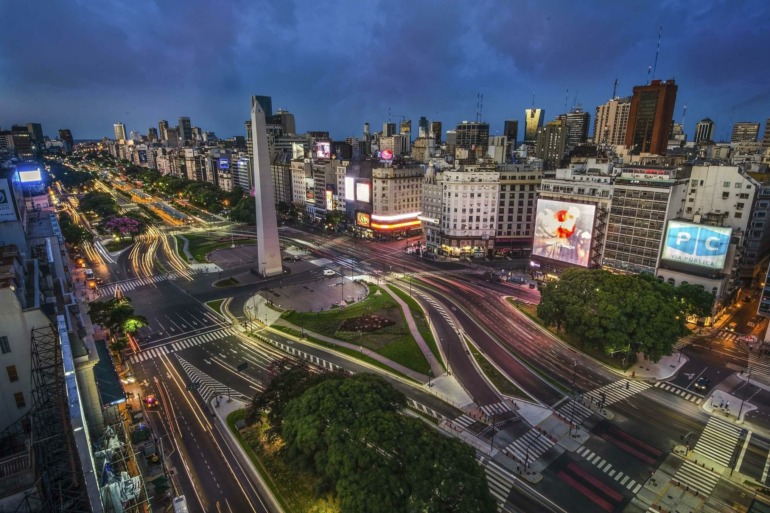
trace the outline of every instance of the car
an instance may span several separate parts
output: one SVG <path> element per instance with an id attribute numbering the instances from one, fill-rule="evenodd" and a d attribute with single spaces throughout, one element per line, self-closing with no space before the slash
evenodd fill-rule
<path id="1" fill-rule="evenodd" d="M 697 380 L 693 386 L 694 388 L 698 390 L 705 391 L 709 389 L 711 384 L 710 378 L 702 377 Z"/>
<path id="2" fill-rule="evenodd" d="M 732 322 L 728 324 L 727 329 L 729 331 L 733 332 L 735 331 L 737 327 L 737 323 L 736 322 Z"/>
<path id="3" fill-rule="evenodd" d="M 753 320 L 748 322 L 747 323 L 747 327 L 752 328 L 756 326 L 756 324 Z"/>
<path id="4" fill-rule="evenodd" d="M 325 269 L 323 272 L 323 275 L 326 276 L 333 276 L 337 274 L 337 272 L 333 270 L 329 269 Z"/>
<path id="5" fill-rule="evenodd" d="M 752 299 L 752 297 L 748 295 L 743 298 L 744 303 L 745 302 L 750 302 Z"/>
<path id="6" fill-rule="evenodd" d="M 145 395 L 144 401 L 145 405 L 149 408 L 152 408 L 158 406 L 158 401 L 155 395 L 154 394 L 150 394 L 146 396 Z"/>

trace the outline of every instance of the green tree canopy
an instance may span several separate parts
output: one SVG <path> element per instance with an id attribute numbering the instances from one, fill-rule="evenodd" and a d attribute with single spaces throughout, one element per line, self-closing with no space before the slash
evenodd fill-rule
<path id="1" fill-rule="evenodd" d="M 84 195 L 82 199 L 80 199 L 80 208 L 86 212 L 90 211 L 94 212 L 101 217 L 108 217 L 117 214 L 118 210 L 116 201 L 109 193 L 93 191 Z"/>
<path id="2" fill-rule="evenodd" d="M 116 334 L 134 333 L 140 328 L 148 324 L 147 319 L 140 315 L 135 314 L 135 310 L 126 296 L 122 298 L 112 298 L 102 301 L 93 302 L 89 303 L 89 309 L 88 314 L 93 322 L 106 328 Z"/>

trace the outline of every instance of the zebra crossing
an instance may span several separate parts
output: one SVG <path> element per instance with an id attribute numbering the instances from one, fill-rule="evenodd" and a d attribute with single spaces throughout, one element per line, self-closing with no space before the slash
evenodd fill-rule
<path id="1" fill-rule="evenodd" d="M 483 457 L 480 461 L 485 471 L 489 488 L 491 493 L 498 502 L 497 512 L 503 511 L 514 483 L 514 477 L 509 471 L 492 460 L 487 460 Z"/>
<path id="2" fill-rule="evenodd" d="M 444 417 L 444 416 L 432 409 L 410 398 L 407 398 L 407 406 L 411 408 L 422 412 L 441 421 Z"/>
<path id="3" fill-rule="evenodd" d="M 487 405 L 480 406 L 480 408 L 485 415 L 490 418 L 497 414 L 498 415 L 510 413 L 511 409 L 509 405 L 505 401 L 500 401 L 500 402 Z"/>
<path id="4" fill-rule="evenodd" d="M 542 431 L 532 428 L 523 435 L 508 445 L 504 450 L 504 454 L 511 456 L 523 464 L 531 463 L 535 461 L 550 448 L 554 446 L 555 442 Z"/>
<path id="5" fill-rule="evenodd" d="M 617 381 L 586 393 L 584 396 L 599 404 L 603 401 L 605 405 L 610 405 L 619 402 L 650 388 L 650 384 L 642 381 L 624 380 Z"/>
<path id="6" fill-rule="evenodd" d="M 664 382 L 656 382 L 653 386 L 677 395 L 686 400 L 698 405 L 702 404 L 703 398 L 697 394 L 691 393 L 686 390 L 671 384 Z"/>
<path id="7" fill-rule="evenodd" d="M 468 429 L 471 425 L 478 421 L 471 417 L 466 414 L 463 414 L 451 421 L 464 429 Z"/>
<path id="8" fill-rule="evenodd" d="M 700 454 L 725 467 L 729 466 L 735 447 L 741 435 L 742 430 L 732 424 L 717 417 L 712 416 L 707 423 L 705 428 L 694 448 L 693 452 Z"/>
<path id="9" fill-rule="evenodd" d="M 748 368 L 751 369 L 751 373 L 752 379 L 759 381 L 766 384 L 770 384 L 770 357 L 764 355 L 760 355 L 757 351 L 750 351 L 748 359 Z"/>
<path id="10" fill-rule="evenodd" d="M 611 464 L 590 450 L 585 446 L 583 446 L 576 451 L 578 455 L 582 456 L 585 460 L 596 467 L 619 484 L 629 490 L 634 494 L 638 493 L 642 486 L 642 484 L 636 481 L 628 475 L 617 469 L 613 469 Z"/>
<path id="11" fill-rule="evenodd" d="M 132 355 L 128 358 L 129 363 L 136 363 L 159 357 L 165 354 L 171 353 L 209 342 L 221 339 L 228 336 L 233 336 L 238 333 L 236 329 L 227 326 L 227 328 L 219 329 L 205 333 L 189 337 L 183 339 L 172 343 L 146 350 L 144 350 L 139 353 Z"/>
<path id="12" fill-rule="evenodd" d="M 254 337 L 259 339 L 268 344 L 278 348 L 285 353 L 301 358 L 321 368 L 333 371 L 343 371 L 351 373 L 353 372 L 347 371 L 342 367 L 333 363 L 301 350 L 293 346 L 255 333 Z"/>
<path id="13" fill-rule="evenodd" d="M 177 355 L 175 355 L 187 375 L 191 384 L 197 384 L 197 390 L 206 404 L 216 395 L 222 395 L 227 394 L 229 389 L 231 397 L 236 397 L 245 400 L 249 400 L 244 396 L 236 392 L 199 369 Z"/>
<path id="14" fill-rule="evenodd" d="M 131 279 L 125 281 L 106 284 L 98 288 L 96 292 L 99 297 L 106 297 L 114 295 L 117 287 L 120 287 L 121 291 L 125 293 L 138 287 L 169 280 L 175 279 L 181 276 L 180 273 L 173 272 L 147 277 L 143 277 Z"/>
<path id="15" fill-rule="evenodd" d="M 739 334 L 725 330 L 719 330 L 717 333 L 717 337 L 720 338 L 730 341 L 737 341 L 741 336 Z"/>
<path id="16" fill-rule="evenodd" d="M 419 291 L 414 290 L 413 294 L 419 295 L 421 297 L 431 305 L 447 322 L 451 326 L 453 330 L 457 329 L 452 318 L 446 310 L 436 300 L 429 296 Z"/>
<path id="17" fill-rule="evenodd" d="M 688 487 L 695 490 L 700 493 L 709 496 L 719 480 L 720 476 L 716 473 L 705 467 L 698 464 L 691 460 L 686 459 L 675 475 L 673 480 L 679 485 Z"/>
<path id="18" fill-rule="evenodd" d="M 594 411 L 587 407 L 578 400 L 565 400 L 559 407 L 555 409 L 555 412 L 565 420 L 574 422 L 575 425 L 580 425 L 594 413 Z"/>

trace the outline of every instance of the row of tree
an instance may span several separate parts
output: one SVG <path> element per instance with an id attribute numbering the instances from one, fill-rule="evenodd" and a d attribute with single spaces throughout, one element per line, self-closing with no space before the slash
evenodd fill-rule
<path id="1" fill-rule="evenodd" d="M 421 421 L 401 414 L 406 405 L 405 396 L 379 377 L 371 374 L 313 373 L 303 364 L 284 360 L 278 363 L 278 374 L 271 380 L 263 393 L 256 396 L 249 410 L 248 420 L 268 422 L 268 435 L 283 439 L 283 454 L 291 464 L 322 477 L 323 491 L 335 491 L 342 513 L 389 513 L 394 511 L 428 513 L 451 512 L 478 513 L 494 511 L 496 506 L 488 488 L 484 472 L 476 462 L 473 449 L 456 439 L 441 435 Z"/>
<path id="2" fill-rule="evenodd" d="M 126 347 L 126 335 L 135 333 L 142 327 L 148 324 L 147 319 L 143 316 L 136 314 L 135 310 L 127 296 L 120 296 L 101 301 L 90 302 L 88 314 L 94 324 L 98 324 L 108 330 L 112 336 L 112 345 L 114 349 L 120 351 Z"/>
<path id="3" fill-rule="evenodd" d="M 618 275 L 606 271 L 573 268 L 565 271 L 559 281 L 546 284 L 541 291 L 541 301 L 537 310 L 538 315 L 545 323 L 569 334 L 586 348 L 610 354 L 642 351 L 646 357 L 655 361 L 670 353 L 677 340 L 689 332 L 685 322 L 689 316 L 705 317 L 711 314 L 714 296 L 699 286 L 684 284 L 677 287 L 664 283 L 649 275 Z"/>

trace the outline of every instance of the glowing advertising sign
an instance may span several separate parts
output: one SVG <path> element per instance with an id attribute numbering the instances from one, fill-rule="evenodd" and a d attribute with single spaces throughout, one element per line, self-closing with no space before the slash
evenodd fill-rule
<path id="1" fill-rule="evenodd" d="M 357 201 L 369 203 L 370 201 L 370 184 L 366 182 L 356 182 L 356 192 L 355 196 Z"/>
<path id="2" fill-rule="evenodd" d="M 139 162 L 143 163 L 147 163 L 147 150 L 138 150 L 138 152 Z"/>
<path id="3" fill-rule="evenodd" d="M 392 160 L 394 156 L 393 151 L 389 149 L 385 149 L 380 152 L 380 158 L 383 160 Z"/>
<path id="4" fill-rule="evenodd" d="M 230 168 L 230 162 L 228 158 L 219 158 L 218 161 L 218 169 L 221 170 L 229 170 Z"/>
<path id="5" fill-rule="evenodd" d="M 327 141 L 318 141 L 315 145 L 315 154 L 316 158 L 321 159 L 330 159 L 331 155 L 331 142 Z"/>
<path id="6" fill-rule="evenodd" d="M 24 183 L 38 182 L 42 181 L 41 170 L 39 169 L 24 170 L 24 171 L 20 170 L 18 171 L 19 177 L 19 182 Z"/>
<path id="7" fill-rule="evenodd" d="M 585 267 L 589 266 L 589 261 L 595 212 L 595 206 L 568 202 L 539 199 L 537 205 L 532 255 L 539 256 Z"/>
<path id="8" fill-rule="evenodd" d="M 325 198 L 326 210 L 329 211 L 333 210 L 333 191 L 329 189 L 325 189 Z"/>
<path id="9" fill-rule="evenodd" d="M 345 177 L 344 185 L 345 187 L 345 201 L 355 201 L 355 181 L 354 177 Z"/>
<path id="10" fill-rule="evenodd" d="M 314 203 L 314 192 L 312 189 L 308 189 L 306 192 L 306 200 L 310 203 Z"/>
<path id="11" fill-rule="evenodd" d="M 693 265 L 718 270 L 723 269 L 729 247 L 732 228 L 701 225 L 678 221 L 669 221 L 661 259 L 679 263 Z"/>
<path id="12" fill-rule="evenodd" d="M 356 224 L 359 226 L 368 228 L 370 225 L 371 219 L 369 214 L 364 212 L 357 212 L 356 215 Z"/>

